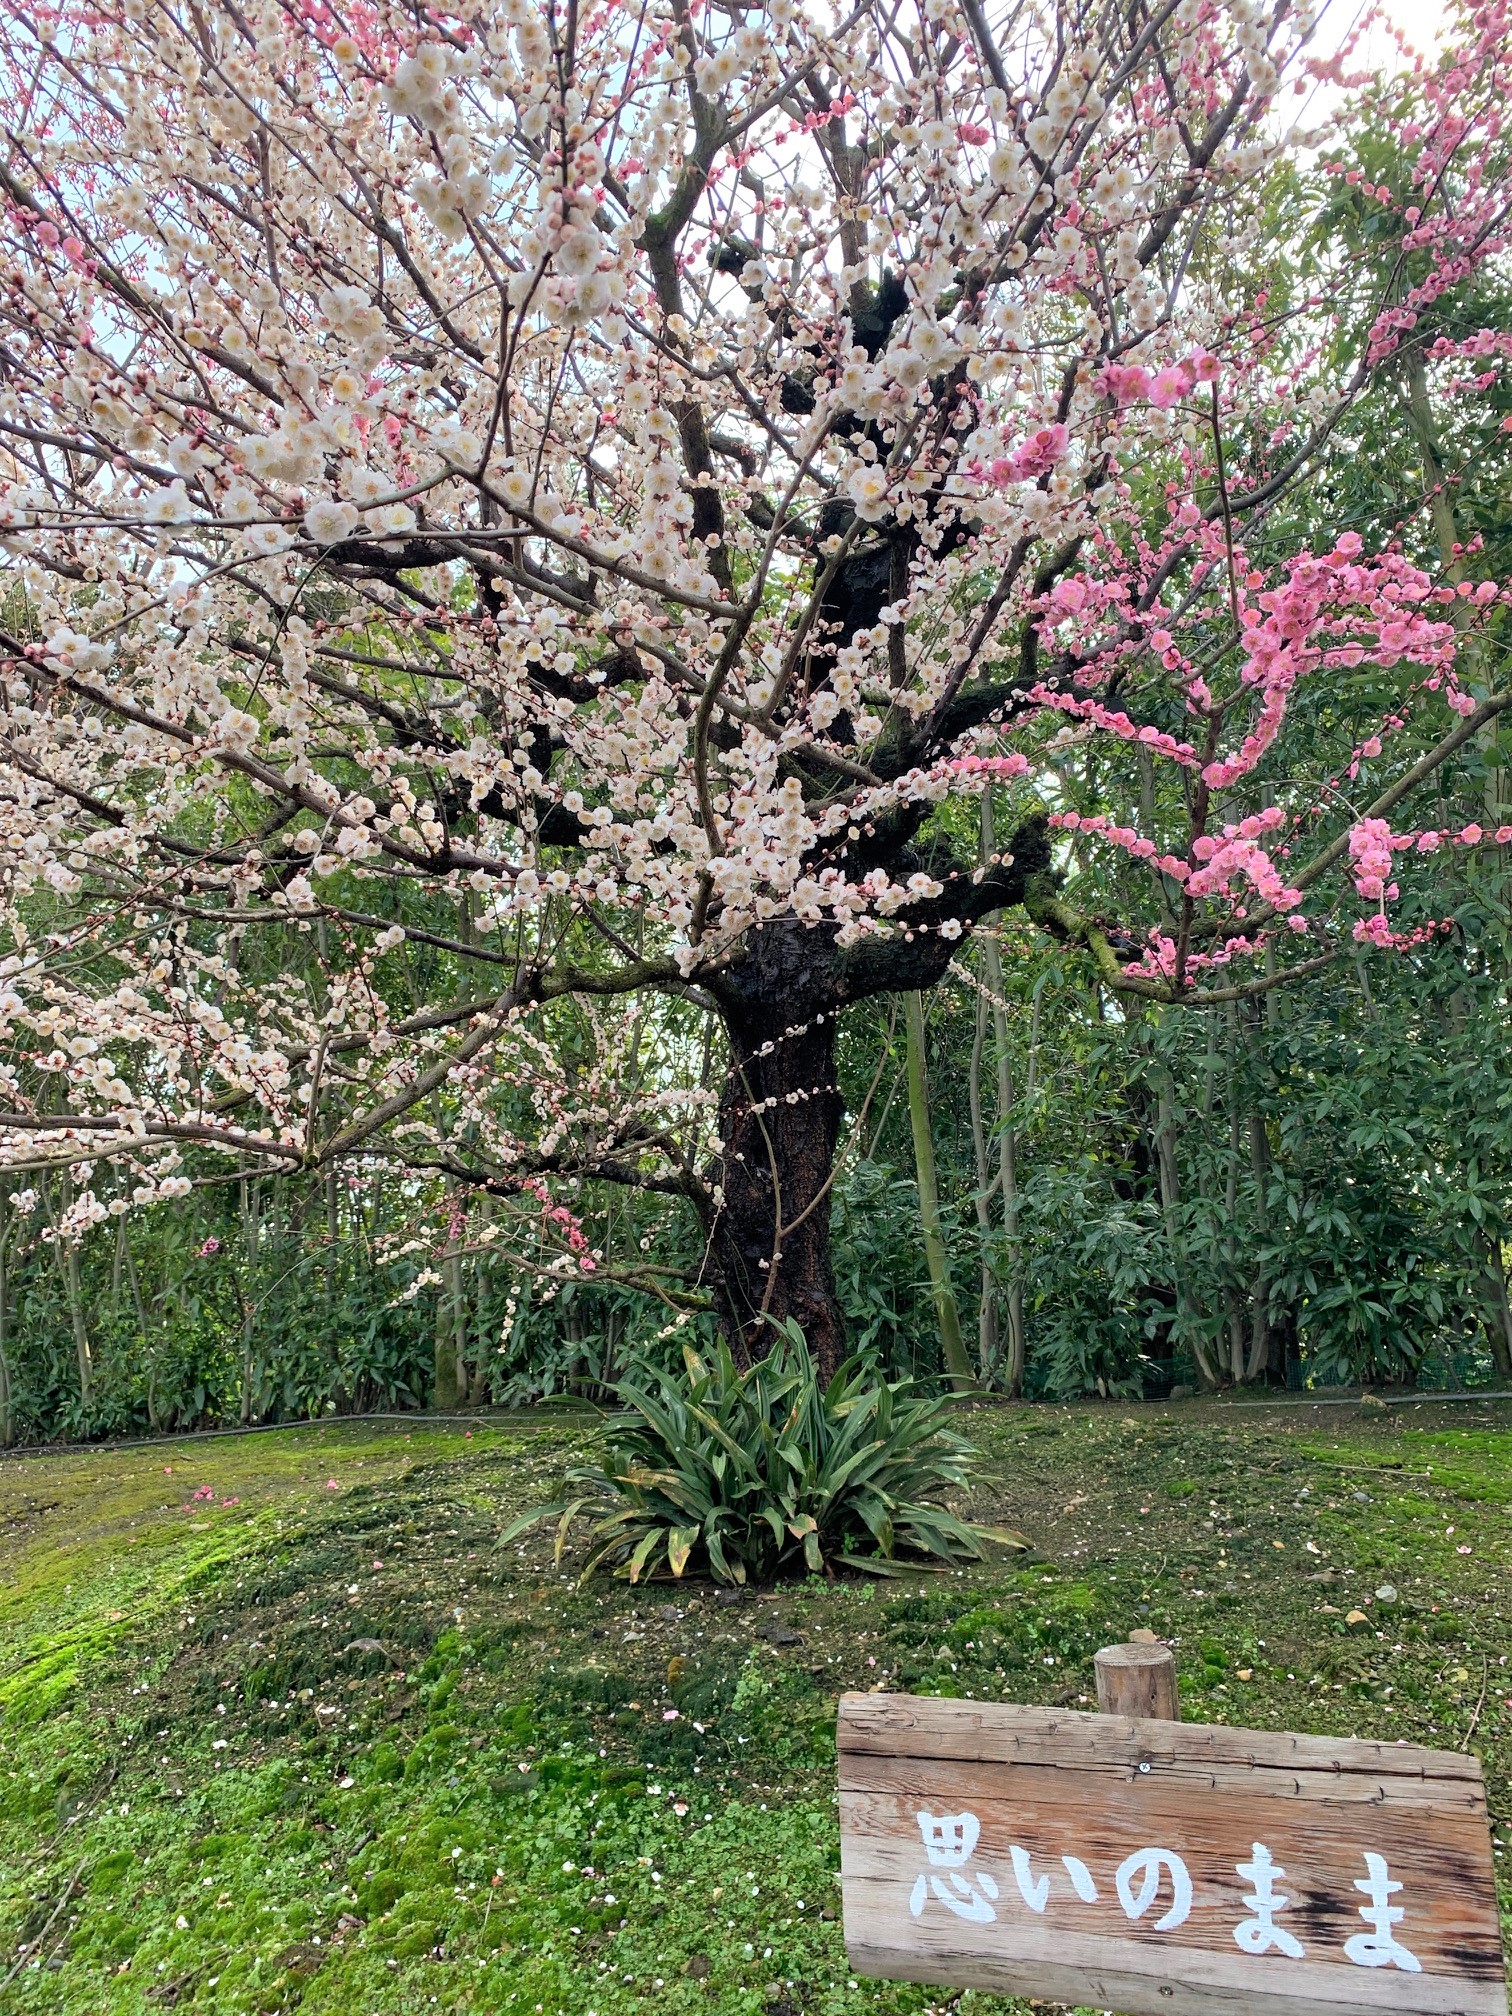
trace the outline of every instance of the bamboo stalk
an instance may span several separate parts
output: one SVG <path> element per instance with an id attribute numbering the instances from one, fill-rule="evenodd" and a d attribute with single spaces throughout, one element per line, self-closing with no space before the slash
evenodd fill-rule
<path id="1" fill-rule="evenodd" d="M 975 1022 L 968 1076 L 969 1105 L 976 1180 L 973 1199 L 981 1242 L 979 1275 L 978 1374 L 986 1382 L 994 1372 L 999 1354 L 998 1280 L 991 1256 L 992 1217 L 990 1205 L 995 1179 L 990 1175 L 982 1094 L 982 1063 L 988 1019 L 988 1006 L 985 994 L 977 992 Z"/>
<path id="2" fill-rule="evenodd" d="M 947 1373 L 958 1388 L 972 1385 L 972 1372 L 960 1324 L 959 1311 L 950 1275 L 948 1252 L 941 1225 L 927 1079 L 923 996 L 915 990 L 904 994 L 908 1091 L 923 1239 L 940 1334 L 942 1355 Z"/>
<path id="3" fill-rule="evenodd" d="M 1017 1174 L 1018 1149 L 1012 1067 L 1000 952 L 996 937 L 989 932 L 982 939 L 983 974 L 990 1001 L 996 1066 L 998 1118 L 998 1182 L 1001 1192 L 1008 1283 L 1005 1310 L 1006 1344 L 1003 1365 L 1005 1390 L 1017 1399 L 1022 1392 L 1026 1348 L 1023 1305 L 1023 1246 L 1020 1222 L 1020 1198 Z M 982 799 L 982 846 L 984 861 L 994 848 L 993 795 L 989 786 Z M 1040 992 L 1036 989 L 1034 1035 L 1037 1044 Z"/>

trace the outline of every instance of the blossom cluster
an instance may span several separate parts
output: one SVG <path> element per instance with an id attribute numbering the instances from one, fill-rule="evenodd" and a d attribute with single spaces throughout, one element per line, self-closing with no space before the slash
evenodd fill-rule
<path id="1" fill-rule="evenodd" d="M 1319 780 L 1285 784 L 1285 816 L 1253 811 L 1300 688 L 1362 668 L 1414 691 L 1415 723 L 1476 712 L 1475 639 L 1504 606 L 1500 584 L 1436 575 L 1421 526 L 1301 550 L 1277 531 L 1420 315 L 1505 245 L 1494 139 L 1512 65 L 1501 7 L 1475 0 L 1459 50 L 1415 79 L 1417 113 L 1392 129 L 1413 199 L 1391 198 L 1421 279 L 1370 328 L 1370 357 L 1342 375 L 1348 304 L 1308 298 L 1281 332 L 1265 294 L 1276 171 L 1311 174 L 1319 136 L 1290 134 L 1278 108 L 1310 64 L 1310 11 L 1184 0 L 1149 22 L 1053 3 L 999 51 L 959 0 L 694 12 L 656 0 L 562 16 L 539 0 L 422 13 L 379 0 L 350 17 L 284 0 L 174 12 L 159 0 L 64 0 L 38 18 L 13 5 L 0 57 L 22 132 L 4 197 L 0 530 L 6 585 L 0 767 L 0 1163 L 52 1158 L 78 1175 L 63 1230 L 169 1198 L 221 1156 L 288 1169 L 384 1156 L 453 1184 L 462 1140 L 514 1212 L 512 1236 L 586 1272 L 595 1263 L 562 1173 L 658 1174 L 696 1195 L 714 1156 L 711 1106 L 675 1027 L 622 1006 L 651 992 L 722 1014 L 731 976 L 766 931 L 822 942 L 848 986 L 883 985 L 880 949 L 964 936 L 988 909 L 1008 864 L 918 846 L 946 802 L 994 790 L 1154 867 L 1191 914 L 1172 974 L 1229 956 L 1261 909 L 1297 923 L 1310 884 L 1282 850 L 1318 821 Z M 1188 826 L 1073 810 L 1077 751 L 1169 781 Z M 1489 336 L 1428 353 L 1443 396 L 1476 397 L 1505 347 Z M 1351 856 L 1362 895 L 1391 900 L 1369 816 Z M 570 999 L 583 1052 L 568 1066 L 547 1031 Z M 428 958 L 446 975 L 433 1002 L 404 989 Z"/>
<path id="2" fill-rule="evenodd" d="M 1512 824 L 1503 824 L 1490 831 L 1473 820 L 1452 833 L 1430 828 L 1415 832 L 1394 833 L 1388 819 L 1369 817 L 1357 821 L 1349 828 L 1348 843 L 1352 878 L 1359 896 L 1377 906 L 1371 914 L 1356 921 L 1352 931 L 1356 940 L 1385 947 L 1420 942 L 1421 933 L 1406 937 L 1392 932 L 1385 916 L 1385 904 L 1396 901 L 1401 893 L 1399 884 L 1392 878 L 1392 854 L 1413 852 L 1430 856 L 1446 846 L 1477 850 L 1486 844 L 1512 845 Z"/>

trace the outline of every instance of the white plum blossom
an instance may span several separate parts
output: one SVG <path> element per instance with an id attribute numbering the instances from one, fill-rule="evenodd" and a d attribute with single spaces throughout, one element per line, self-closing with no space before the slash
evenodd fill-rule
<path id="1" fill-rule="evenodd" d="M 569 231 L 562 237 L 553 256 L 556 270 L 579 279 L 594 271 L 598 265 L 602 248 L 602 241 L 597 231 L 589 224 Z"/>
<path id="2" fill-rule="evenodd" d="M 65 624 L 56 629 L 47 637 L 45 649 L 48 660 L 69 671 L 91 673 L 102 671 L 111 664 L 115 655 L 115 647 L 109 639 L 96 639 Z"/>
<path id="3" fill-rule="evenodd" d="M 228 487 L 219 500 L 218 514 L 222 521 L 231 524 L 244 524 L 256 519 L 263 513 L 263 507 L 254 491 L 244 483 L 234 483 Z"/>
<path id="4" fill-rule="evenodd" d="M 195 515 L 195 505 L 189 496 L 184 482 L 180 478 L 167 486 L 153 490 L 144 496 L 141 507 L 144 520 L 149 524 L 172 525 L 185 523 Z"/>
<path id="5" fill-rule="evenodd" d="M 876 464 L 859 464 L 847 475 L 846 488 L 859 517 L 868 522 L 877 522 L 885 516 L 889 484 L 887 470 Z"/>
<path id="6" fill-rule="evenodd" d="M 363 523 L 362 515 L 350 501 L 337 499 L 318 500 L 305 511 L 303 523 L 307 536 L 319 545 L 336 545 L 354 536 Z"/>

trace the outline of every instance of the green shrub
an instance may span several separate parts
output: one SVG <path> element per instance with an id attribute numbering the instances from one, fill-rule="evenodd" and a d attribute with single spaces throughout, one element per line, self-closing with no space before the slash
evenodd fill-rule
<path id="1" fill-rule="evenodd" d="M 951 1400 L 919 1394 L 908 1380 L 889 1384 L 852 1358 L 823 1386 L 801 1331 L 789 1322 L 769 1356 L 741 1372 L 722 1343 L 707 1361 L 688 1349 L 682 1377 L 665 1371 L 628 1378 L 613 1390 L 632 1419 L 606 1429 L 604 1460 L 567 1472 L 568 1499 L 522 1516 L 502 1535 L 501 1546 L 544 1518 L 556 1518 L 559 1562 L 576 1520 L 590 1517 L 594 1547 L 583 1576 L 610 1565 L 634 1582 L 664 1572 L 680 1579 L 692 1566 L 725 1584 L 764 1581 L 800 1564 L 815 1573 L 840 1565 L 894 1574 L 899 1551 L 950 1561 L 980 1558 L 986 1538 L 1021 1547 L 1019 1539 L 970 1525 L 937 1501 L 945 1491 L 967 1485 L 974 1449 L 945 1424 Z"/>

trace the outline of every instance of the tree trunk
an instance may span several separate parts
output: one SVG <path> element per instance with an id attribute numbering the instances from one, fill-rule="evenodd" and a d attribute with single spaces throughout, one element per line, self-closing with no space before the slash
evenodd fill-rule
<path id="1" fill-rule="evenodd" d="M 249 1425 L 253 1417 L 256 1366 L 254 1349 L 256 1328 L 261 1219 L 256 1179 L 243 1177 L 240 1186 L 240 1206 L 243 1258 L 246 1280 L 242 1311 L 242 1376 L 239 1417 L 242 1425 Z"/>
<path id="2" fill-rule="evenodd" d="M 905 1022 L 909 1103 L 920 1206 L 921 1228 L 940 1334 L 942 1356 L 946 1371 L 957 1386 L 964 1387 L 972 1383 L 971 1365 L 963 1337 L 940 1215 L 926 1069 L 924 1004 L 922 994 L 912 990 L 905 995 Z"/>
<path id="3" fill-rule="evenodd" d="M 467 1404 L 469 1379 L 467 1359 L 468 1329 L 463 1263 L 457 1240 L 453 1241 L 444 1263 L 446 1293 L 450 1306 L 450 1324 L 451 1346 L 455 1367 L 456 1404 Z"/>
<path id="4" fill-rule="evenodd" d="M 443 1410 L 456 1409 L 467 1398 L 467 1370 L 465 1360 L 466 1319 L 460 1246 L 465 1233 L 459 1192 L 453 1192 L 450 1204 L 447 1237 L 441 1260 L 441 1280 L 438 1286 L 434 1351 L 434 1378 L 433 1407 Z"/>
<path id="5" fill-rule="evenodd" d="M 1229 1330 L 1231 1378 L 1236 1386 L 1246 1379 L 1248 1355 L 1239 1282 L 1237 1243 L 1238 1197 L 1243 1132 L 1237 1075 L 1237 1003 L 1228 1006 L 1225 1052 L 1226 1074 L 1226 1101 L 1229 1135 L 1225 1193 L 1225 1252 L 1229 1277 L 1225 1300 Z"/>
<path id="6" fill-rule="evenodd" d="M 92 1406 L 92 1352 L 85 1314 L 78 1242 L 72 1238 L 56 1242 L 65 1285 L 65 1293 L 75 1345 L 81 1406 L 86 1417 Z M 60 1177 L 62 1213 L 66 1214 L 73 1200 L 73 1185 L 66 1169 Z"/>
<path id="7" fill-rule="evenodd" d="M 1263 1249 L 1269 1238 L 1268 1186 L 1270 1178 L 1270 1158 L 1269 1141 L 1263 1116 L 1252 1112 L 1248 1121 L 1251 1167 L 1256 1189 L 1255 1219 L 1257 1243 Z M 1258 1380 L 1267 1370 L 1271 1357 L 1269 1313 L 1269 1287 L 1263 1259 L 1257 1259 L 1252 1295 L 1252 1331 L 1247 1376 L 1250 1381 Z"/>
<path id="8" fill-rule="evenodd" d="M 990 1173 L 982 1092 L 982 1065 L 989 1011 L 986 995 L 979 991 L 975 1006 L 975 1024 L 968 1078 L 969 1103 L 976 1179 L 974 1202 L 981 1244 L 979 1272 L 978 1360 L 979 1377 L 986 1383 L 994 1376 L 1001 1348 L 998 1314 L 998 1280 L 991 1253 L 992 1226 L 991 1199 L 998 1180 Z"/>
<path id="9" fill-rule="evenodd" d="M 1269 1189 L 1272 1173 L 1271 1149 L 1265 1114 L 1251 1109 L 1247 1116 L 1250 1176 L 1254 1186 L 1254 1242 L 1257 1250 L 1251 1287 L 1251 1330 L 1245 1377 L 1250 1384 L 1265 1378 L 1270 1384 L 1286 1383 L 1288 1345 L 1283 1336 L 1279 1350 L 1272 1336 L 1269 1283 L 1265 1253 L 1270 1241 Z M 1239 1049 L 1251 1066 L 1250 1077 L 1258 1085 L 1256 1069 L 1260 1008 L 1252 999 L 1239 1013 Z M 1273 796 L 1267 787 L 1262 793 L 1262 804 L 1268 807 Z"/>
<path id="10" fill-rule="evenodd" d="M 1190 1288 L 1188 1261 L 1179 1221 L 1181 1202 L 1180 1178 L 1176 1152 L 1176 1123 L 1173 1088 L 1169 1072 L 1163 1064 L 1157 1067 L 1157 1121 L 1154 1146 L 1162 1211 L 1175 1279 L 1178 1309 L 1185 1341 L 1192 1356 L 1201 1385 L 1215 1390 L 1219 1383 L 1217 1373 L 1197 1332 L 1197 1312 Z"/>
<path id="11" fill-rule="evenodd" d="M 133 1307 L 144 1348 L 149 1340 L 150 1325 L 129 1238 L 126 1234 L 126 1221 L 124 1217 L 120 1220 L 122 1233 L 120 1251 L 133 1301 Z"/>
<path id="12" fill-rule="evenodd" d="M 328 1310 L 334 1313 L 336 1295 L 340 1231 L 338 1177 L 333 1166 L 327 1173 L 325 1179 L 326 1232 L 325 1293 Z"/>
<path id="13" fill-rule="evenodd" d="M 719 1198 L 709 1241 L 716 1295 L 725 1334 L 740 1363 L 766 1356 L 775 1337 L 768 1319 L 792 1319 L 801 1328 L 824 1377 L 831 1377 L 844 1355 L 844 1324 L 835 1292 L 830 1247 L 832 1177 L 842 1111 L 835 1070 L 836 998 L 816 971 L 817 935 L 797 930 L 764 930 L 756 939 L 723 1006 L 729 1044 L 729 1063 L 719 1108 Z"/>
<path id="14" fill-rule="evenodd" d="M 489 1362 L 485 1341 L 486 1331 L 484 1319 L 485 1273 L 483 1262 L 484 1247 L 475 1257 L 473 1271 L 472 1331 L 474 1343 L 474 1358 L 467 1391 L 467 1405 L 482 1407 L 488 1400 Z M 493 1218 L 493 1199 L 484 1191 L 478 1203 L 478 1214 L 485 1227 Z"/>
<path id="15" fill-rule="evenodd" d="M 128 1234 L 128 1216 L 124 1213 L 118 1221 L 117 1242 L 112 1274 L 123 1274 L 129 1286 L 147 1372 L 146 1396 L 148 1407 L 149 1424 L 155 1432 L 159 1426 L 156 1398 L 156 1350 Z"/>
<path id="16" fill-rule="evenodd" d="M 432 1404 L 436 1410 L 451 1411 L 457 1407 L 459 1399 L 458 1358 L 453 1329 L 453 1299 L 449 1283 L 443 1272 L 443 1279 L 437 1290 L 434 1342 L 434 1378 Z"/>
<path id="17" fill-rule="evenodd" d="M 1486 1309 L 1483 1319 L 1483 1326 L 1496 1371 L 1502 1380 L 1512 1379 L 1512 1313 L 1500 1243 L 1493 1235 L 1483 1232 L 1482 1240 L 1485 1259 Z"/>
<path id="18" fill-rule="evenodd" d="M 10 1207 L 9 1186 L 0 1186 L 0 1446 L 10 1447 L 15 1439 L 14 1401 L 8 1352 L 9 1334 L 10 1286 L 9 1256 L 12 1228 L 18 1222 L 17 1215 Z"/>
<path id="19" fill-rule="evenodd" d="M 991 1273 L 993 1319 L 990 1339 L 984 1322 L 979 1365 L 984 1380 L 995 1369 L 1000 1348 L 1004 1389 L 1011 1398 L 1021 1397 L 1025 1358 L 1021 1232 L 1013 1081 L 1001 963 L 994 916 L 985 918 L 981 947 L 982 976 L 987 995 L 978 999 L 977 1043 L 973 1053 L 973 1131 L 980 1138 L 980 1051 L 985 1033 L 985 1018 L 990 1008 L 996 1065 L 998 1170 L 992 1183 L 1001 1188 L 1007 1289 L 1002 1325 L 997 1320 L 996 1292 L 1001 1285 L 996 1273 L 983 1266 L 983 1292 L 986 1297 Z M 986 869 L 996 844 L 992 789 L 983 792 L 981 811 L 981 862 Z M 991 1188 L 986 1175 L 984 1147 L 978 1138 L 979 1221 L 986 1232 Z M 1035 1009 L 1037 1018 L 1040 996 L 1036 992 Z"/>
<path id="20" fill-rule="evenodd" d="M 1268 1383 L 1284 1391 L 1301 1385 L 1301 1362 L 1299 1324 L 1295 1307 L 1280 1313 L 1269 1329 Z"/>
<path id="21" fill-rule="evenodd" d="M 1006 1011 L 1002 1004 L 1002 974 L 997 942 L 989 936 L 985 942 L 984 971 L 993 996 L 992 1011 L 998 1084 L 999 1126 L 999 1165 L 1009 1281 L 1006 1309 L 1006 1347 L 1003 1368 L 1004 1389 L 1012 1399 L 1022 1395 L 1026 1356 L 1024 1312 L 1023 1245 L 1020 1223 L 1020 1201 L 1017 1170 L 1018 1145 L 1014 1115 L 1014 1093 Z"/>
<path id="22" fill-rule="evenodd" d="M 843 1107 L 836 1077 L 837 1016 L 846 1005 L 882 994 L 903 995 L 933 987 L 948 968 L 954 947 L 941 933 L 925 929 L 843 946 L 834 928 L 783 920 L 752 930 L 736 960 L 709 986 L 726 1029 L 728 1062 L 719 1108 L 719 1148 L 708 1178 L 714 1204 L 707 1221 L 708 1278 L 727 1340 L 741 1363 L 765 1355 L 775 1338 L 771 1319 L 797 1322 L 824 1374 L 832 1374 L 844 1356 L 844 1322 L 836 1295 L 831 1258 L 831 1194 Z M 1043 819 L 1030 818 L 1011 834 L 1011 850 L 973 883 L 974 917 L 1021 903 L 1032 878 L 1050 871 L 1050 853 Z M 969 1380 L 971 1367 L 962 1344 L 958 1365 Z"/>

